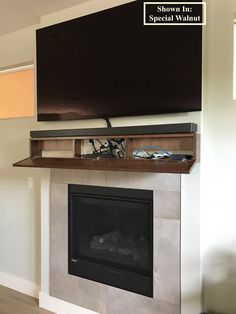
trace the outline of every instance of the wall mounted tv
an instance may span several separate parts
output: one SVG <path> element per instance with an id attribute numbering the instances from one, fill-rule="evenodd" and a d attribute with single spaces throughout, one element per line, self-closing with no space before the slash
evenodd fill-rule
<path id="1" fill-rule="evenodd" d="M 202 45 L 202 31 L 201 26 L 143 26 L 143 1 L 136 1 L 126 4 L 75 19 L 37 30 L 37 89 L 38 121 L 61 120 L 72 120 L 92 118 L 101 118 L 195 111 L 201 110 L 201 67 Z"/>

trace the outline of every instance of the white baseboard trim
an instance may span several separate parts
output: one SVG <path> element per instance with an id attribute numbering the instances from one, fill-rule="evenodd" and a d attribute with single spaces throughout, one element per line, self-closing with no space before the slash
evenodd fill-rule
<path id="1" fill-rule="evenodd" d="M 3 272 L 0 272 L 0 285 L 4 286 L 17 291 L 28 295 L 33 297 L 38 298 L 40 289 L 40 287 L 34 283 L 27 280 L 11 274 Z"/>
<path id="2" fill-rule="evenodd" d="M 56 298 L 52 297 L 46 293 L 40 291 L 39 296 L 39 305 L 40 307 L 53 312 L 57 314 L 69 314 L 67 313 L 74 314 L 100 314 L 98 313 L 73 304 L 66 302 Z"/>

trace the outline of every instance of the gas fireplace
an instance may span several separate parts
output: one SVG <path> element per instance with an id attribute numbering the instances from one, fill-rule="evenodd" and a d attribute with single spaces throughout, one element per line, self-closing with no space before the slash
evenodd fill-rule
<path id="1" fill-rule="evenodd" d="M 68 273 L 74 275 L 151 297 L 153 296 L 153 191 L 144 190 L 78 185 L 68 184 L 69 206 L 69 233 L 68 237 L 69 241 L 69 246 Z"/>

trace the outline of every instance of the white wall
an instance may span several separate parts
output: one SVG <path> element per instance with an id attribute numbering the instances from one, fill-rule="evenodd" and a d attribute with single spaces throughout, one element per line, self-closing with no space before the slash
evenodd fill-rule
<path id="1" fill-rule="evenodd" d="M 203 112 L 202 135 L 203 142 L 202 146 L 201 175 L 202 201 L 201 205 L 202 219 L 202 246 L 204 257 L 204 298 L 205 308 L 228 314 L 236 314 L 236 300 L 235 296 L 236 286 L 236 204 L 235 200 L 236 160 L 236 103 L 233 99 L 232 81 L 233 73 L 233 20 L 236 9 L 236 0 L 223 1 L 219 0 L 207 0 L 207 15 L 205 61 L 205 104 Z"/>
<path id="2" fill-rule="evenodd" d="M 38 182 L 40 177 L 39 170 L 11 168 L 12 162 L 28 156 L 28 143 L 29 131 L 35 129 L 78 128 L 99 126 L 100 128 L 106 124 L 101 120 L 58 122 L 47 123 L 43 122 L 37 123 L 35 117 L 30 119 L 10 120 L 0 121 L 0 146 L 5 145 L 0 157 L 0 168 L 4 170 L 0 174 L 0 194 L 1 206 L 0 219 L 2 228 L 0 228 L 0 238 L 5 239 L 4 248 L 4 260 L 0 259 L 0 270 L 11 274 L 15 274 L 30 281 L 38 283 L 40 274 L 38 265 L 39 261 L 39 223 L 38 197 L 39 193 Z M 197 166 L 191 175 L 182 175 L 182 191 L 184 195 L 182 206 L 182 217 L 183 221 L 182 232 L 182 286 L 183 292 L 182 299 L 183 303 L 182 314 L 194 314 L 200 312 L 200 290 L 199 223 L 199 166 Z M 35 49 L 34 27 L 0 37 L 0 66 L 5 66 L 34 59 Z M 200 125 L 201 114 L 198 112 L 141 117 L 117 118 L 112 120 L 112 126 L 154 124 L 188 122 L 195 122 Z M 49 25 L 58 22 L 110 7 L 114 5 L 129 2 L 120 0 L 106 1 L 93 0 L 87 3 L 52 14 L 41 18 L 41 26 Z M 8 222 L 9 218 L 7 214 L 9 209 L 11 210 L 11 222 L 10 227 L 14 238 L 17 238 L 18 256 L 18 262 L 6 263 L 7 259 L 15 260 L 15 252 L 8 248 L 12 247 L 12 240 L 8 238 L 9 234 Z M 29 191 L 27 187 L 27 176 L 34 176 L 36 184 L 34 191 Z M 14 148 L 16 137 L 20 138 L 18 146 Z M 14 191 L 14 201 L 8 201 Z M 20 211 L 22 220 L 17 219 Z M 1 189 L 7 181 L 7 188 Z M 35 246 L 31 245 L 33 240 L 37 242 Z M 189 231 L 193 236 L 189 238 Z M 10 193 L 8 187 L 12 187 Z M 188 273 L 191 268 L 191 275 Z"/>
<path id="3" fill-rule="evenodd" d="M 34 37 L 36 26 L 34 26 L 6 35 L 0 37 L 1 44 L 0 49 L 0 67 L 8 66 L 9 65 L 21 63 L 33 60 L 35 55 L 35 46 Z"/>
<path id="4" fill-rule="evenodd" d="M 40 235 L 39 228 L 40 212 L 39 183 L 39 170 L 19 169 L 12 167 L 12 163 L 18 160 L 25 158 L 29 151 L 28 144 L 29 130 L 35 126 L 35 118 L 27 118 L 23 119 L 12 119 L 0 120 L 0 193 L 0 250 L 1 254 L 0 263 L 0 282 L 28 293 L 34 294 L 40 281 Z M 0 37 L 0 67 L 21 63 L 27 61 L 33 60 L 35 52 L 34 37 L 35 26 L 27 29 L 13 33 L 10 35 Z M 28 177 L 33 177 L 34 189 L 28 189 Z"/>

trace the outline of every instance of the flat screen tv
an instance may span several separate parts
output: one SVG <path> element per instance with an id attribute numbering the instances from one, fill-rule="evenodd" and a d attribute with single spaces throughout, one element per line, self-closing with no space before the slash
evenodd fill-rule
<path id="1" fill-rule="evenodd" d="M 37 30 L 37 91 L 38 121 L 61 120 L 72 120 L 94 118 L 102 118 L 196 111 L 201 110 L 201 76 L 202 34 L 201 26 L 143 26 L 143 1 L 136 1 L 126 4 Z"/>

